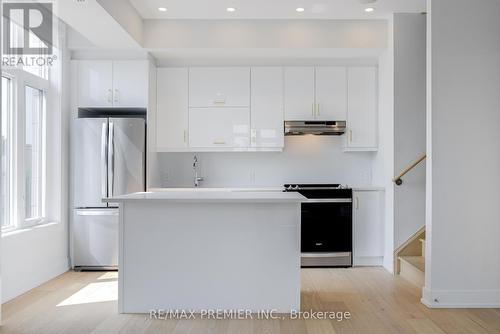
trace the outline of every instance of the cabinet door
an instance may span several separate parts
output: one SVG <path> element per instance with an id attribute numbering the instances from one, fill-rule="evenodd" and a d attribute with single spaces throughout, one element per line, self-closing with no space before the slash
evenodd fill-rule
<path id="1" fill-rule="evenodd" d="M 370 67 L 357 67 L 348 69 L 348 91 L 347 140 L 347 148 L 377 149 L 377 130 L 378 124 L 377 117 L 377 72 L 376 68 Z"/>
<path id="2" fill-rule="evenodd" d="M 78 76 L 77 83 L 78 107 L 112 107 L 112 61 L 91 60 L 89 61 L 78 61 Z"/>
<path id="3" fill-rule="evenodd" d="M 250 68 L 242 67 L 225 67 L 217 68 L 189 68 L 189 107 L 250 107 Z"/>
<path id="4" fill-rule="evenodd" d="M 284 98 L 285 120 L 290 121 L 299 120 L 310 120 L 314 119 L 315 111 L 314 100 L 314 67 L 286 67 L 284 70 Z"/>
<path id="5" fill-rule="evenodd" d="M 191 148 L 249 148 L 249 140 L 250 112 L 249 108 L 213 107 L 215 108 L 189 108 L 189 142 Z"/>
<path id="6" fill-rule="evenodd" d="M 333 121 L 345 121 L 347 117 L 347 72 L 345 67 L 317 67 L 315 71 L 316 111 L 316 117 L 318 120 Z"/>
<path id="7" fill-rule="evenodd" d="M 188 145 L 188 72 L 187 68 L 159 68 L 157 78 L 157 104 L 156 137 L 156 145 L 158 151 L 173 151 L 186 149 Z"/>
<path id="8" fill-rule="evenodd" d="M 382 207 L 381 192 L 377 191 L 356 191 L 353 193 L 354 201 L 354 254 L 355 258 L 366 257 L 382 257 L 384 254 L 384 225 L 381 213 Z"/>
<path id="9" fill-rule="evenodd" d="M 256 67 L 251 69 L 251 147 L 260 148 L 280 148 L 284 147 L 283 102 L 283 69 L 280 67 Z"/>
<path id="10" fill-rule="evenodd" d="M 148 90 L 148 61 L 127 60 L 125 61 L 113 61 L 113 106 L 118 107 L 137 107 L 146 108 L 147 106 Z"/>

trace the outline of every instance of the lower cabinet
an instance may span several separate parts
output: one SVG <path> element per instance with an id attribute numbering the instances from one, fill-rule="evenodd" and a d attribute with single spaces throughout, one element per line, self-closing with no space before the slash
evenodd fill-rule
<path id="1" fill-rule="evenodd" d="M 229 149 L 248 148 L 250 145 L 250 109 L 242 107 L 233 108 L 229 107 L 218 107 L 214 108 L 189 108 L 189 144 L 190 148 L 210 149 L 217 148 Z"/>
<path id="2" fill-rule="evenodd" d="M 354 202 L 353 209 L 353 234 L 354 238 L 353 243 L 353 264 L 356 266 L 375 266 L 383 264 L 384 248 L 384 231 L 383 208 L 383 198 L 384 192 L 375 190 L 353 191 L 353 198 Z"/>

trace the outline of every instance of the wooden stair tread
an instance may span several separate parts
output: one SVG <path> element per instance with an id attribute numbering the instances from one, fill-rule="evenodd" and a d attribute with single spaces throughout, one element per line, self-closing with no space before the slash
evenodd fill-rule
<path id="1" fill-rule="evenodd" d="M 425 272 L 425 258 L 422 256 L 403 256 L 399 257 L 400 260 L 408 263 L 413 266 L 419 270 L 423 272 Z"/>

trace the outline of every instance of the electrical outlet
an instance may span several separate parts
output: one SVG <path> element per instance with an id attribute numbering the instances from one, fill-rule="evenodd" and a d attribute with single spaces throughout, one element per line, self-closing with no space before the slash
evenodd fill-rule
<path id="1" fill-rule="evenodd" d="M 162 174 L 162 186 L 165 187 L 168 185 L 168 181 L 169 179 L 167 170 L 166 172 L 165 170 Z"/>
<path id="2" fill-rule="evenodd" d="M 250 180 L 251 184 L 255 184 L 256 175 L 255 171 L 251 171 L 250 174 Z"/>

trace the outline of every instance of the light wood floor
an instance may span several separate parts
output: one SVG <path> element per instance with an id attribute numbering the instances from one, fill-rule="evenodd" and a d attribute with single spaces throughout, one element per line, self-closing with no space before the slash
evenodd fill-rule
<path id="1" fill-rule="evenodd" d="M 420 303 L 420 291 L 402 278 L 394 277 L 381 268 L 353 268 L 347 269 L 308 269 L 302 271 L 302 310 L 349 311 L 352 315 L 352 319 L 343 321 L 329 320 L 177 320 L 150 320 L 144 315 L 119 315 L 116 311 L 116 273 L 85 273 L 69 272 L 3 305 L 3 325 L 0 332 L 12 334 L 23 333 L 58 334 L 97 333 L 101 334 L 118 333 L 308 333 L 398 333 L 500 333 L 500 309 L 457 310 L 429 309 Z"/>

